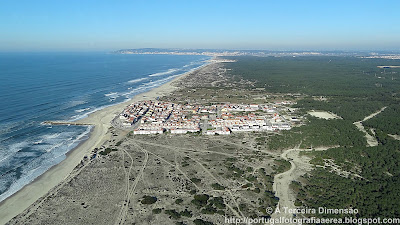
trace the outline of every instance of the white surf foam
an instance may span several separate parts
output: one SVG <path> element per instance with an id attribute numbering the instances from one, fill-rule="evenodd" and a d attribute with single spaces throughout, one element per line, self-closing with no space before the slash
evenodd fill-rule
<path id="1" fill-rule="evenodd" d="M 173 73 L 182 69 L 174 68 L 172 69 L 168 69 L 167 71 L 163 72 L 156 73 L 149 75 L 149 77 L 160 76 L 161 76 Z"/>
<path id="2" fill-rule="evenodd" d="M 97 111 L 113 105 L 115 104 L 109 104 L 111 105 L 100 106 L 102 107 L 95 108 L 92 110 L 80 115 L 76 115 L 71 117 L 69 121 L 72 122 L 82 119 L 88 116 L 88 115 Z"/>
<path id="3" fill-rule="evenodd" d="M 15 173 L 5 174 L 0 181 L 0 187 L 4 187 L 7 183 L 12 182 L 11 186 L 5 192 L 0 195 L 0 202 L 15 193 L 26 185 L 30 183 L 35 179 L 53 166 L 59 163 L 66 158 L 66 153 L 78 145 L 80 141 L 84 140 L 84 136 L 85 138 L 91 130 L 93 126 L 88 126 L 86 130 L 78 135 L 78 133 L 74 132 L 66 132 L 58 133 L 58 135 L 47 135 L 48 140 L 45 140 L 46 143 L 54 141 L 49 149 L 49 145 L 39 146 L 42 148 L 47 146 L 47 150 L 44 154 L 30 162 L 22 168 L 22 175 L 19 179 L 15 179 Z M 30 143 L 19 143 L 14 145 L 15 150 L 20 149 Z M 25 153 L 29 155 L 29 152 Z M 75 136 L 75 138 L 71 137 Z"/>
<path id="4" fill-rule="evenodd" d="M 104 94 L 104 96 L 110 97 L 111 96 L 115 96 L 119 94 L 116 92 L 111 92 L 107 94 Z"/>
<path id="5" fill-rule="evenodd" d="M 128 101 L 137 94 L 145 92 L 151 89 L 159 86 L 169 81 L 178 76 L 180 76 L 186 73 L 192 72 L 196 70 L 209 64 L 209 62 L 204 60 L 196 61 L 184 66 L 191 66 L 197 64 L 202 64 L 199 66 L 191 69 L 179 74 L 174 75 L 154 81 L 146 83 L 141 84 L 138 88 L 129 87 L 127 92 L 123 92 L 119 93 L 115 92 L 111 92 L 104 95 L 110 97 L 110 103 L 117 99 L 116 98 L 120 96 L 124 96 L 125 98 L 124 102 Z M 87 111 L 83 114 L 77 115 L 72 116 L 69 121 L 73 122 L 82 119 L 86 117 L 90 114 L 107 107 L 115 105 L 121 102 L 115 102 L 115 103 L 95 108 L 91 111 Z M 183 69 L 174 69 L 170 69 L 164 72 L 157 73 L 149 75 L 149 77 L 155 77 L 172 73 Z M 131 81 L 134 82 L 140 82 L 137 80 L 141 79 L 146 80 L 150 78 L 138 78 Z"/>
<path id="6" fill-rule="evenodd" d="M 128 81 L 128 83 L 132 83 L 130 84 L 134 83 L 137 83 L 141 81 L 147 80 L 149 78 L 139 78 L 137 79 L 136 79 Z"/>
<path id="7" fill-rule="evenodd" d="M 169 76 L 169 77 L 154 81 L 149 82 L 127 92 L 119 94 L 128 98 L 134 97 L 133 96 L 133 95 L 144 92 L 151 89 L 159 86 L 164 83 L 165 83 L 174 78 L 180 75 L 181 74 L 177 75 Z"/>
<path id="8" fill-rule="evenodd" d="M 12 144 L 9 146 L 7 151 L 0 151 L 0 163 L 24 148 L 28 147 L 29 146 L 29 142 L 28 141 L 25 141 L 21 142 Z"/>
<path id="9" fill-rule="evenodd" d="M 91 109 L 89 108 L 85 108 L 83 109 L 79 109 L 74 111 L 77 112 L 79 112 L 77 113 L 83 112 Z"/>
<path id="10" fill-rule="evenodd" d="M 43 143 L 44 139 L 40 139 L 42 140 L 35 141 L 34 144 L 37 145 Z"/>
<path id="11" fill-rule="evenodd" d="M 47 141 L 47 140 L 52 139 L 54 139 L 60 136 L 62 134 L 60 133 L 56 133 L 52 134 L 42 135 L 41 138 Z"/>
<path id="12" fill-rule="evenodd" d="M 11 186 L 5 192 L 0 195 L 0 202 L 15 193 L 26 185 L 32 182 L 32 181 L 54 165 L 55 165 L 62 161 L 62 159 L 53 158 L 49 157 L 49 154 L 45 154 L 37 158 L 24 167 L 21 171 L 22 175 L 19 179 L 15 179 L 15 174 L 8 174 L 4 177 L 2 177 L 1 185 L 3 186 L 5 182 L 12 182 Z"/>

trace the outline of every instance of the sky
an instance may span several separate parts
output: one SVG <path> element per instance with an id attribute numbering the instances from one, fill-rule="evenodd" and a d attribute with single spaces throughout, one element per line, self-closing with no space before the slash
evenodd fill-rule
<path id="1" fill-rule="evenodd" d="M 233 0 L 171 0 L 157 1 L 149 0 L 143 1 L 107 0 L 0 0 L 0 51 L 107 51 L 128 48 L 189 48 L 234 49 L 295 50 L 400 50 L 400 1 L 396 0 L 246 0 L 239 1 Z"/>

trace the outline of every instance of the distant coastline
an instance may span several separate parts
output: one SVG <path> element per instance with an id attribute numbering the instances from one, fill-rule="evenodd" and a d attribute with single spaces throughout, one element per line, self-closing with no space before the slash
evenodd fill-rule
<path id="1" fill-rule="evenodd" d="M 253 56 L 266 57 L 270 56 L 277 57 L 290 56 L 294 57 L 309 56 L 350 56 L 364 58 L 377 58 L 396 59 L 400 59 L 400 52 L 392 51 L 354 51 L 328 50 L 324 51 L 314 50 L 295 50 L 291 51 L 285 50 L 241 50 L 219 49 L 181 49 L 151 48 L 140 48 L 136 49 L 120 49 L 111 53 L 118 54 L 132 54 L 155 55 L 198 55 L 218 57 L 219 56 Z"/>

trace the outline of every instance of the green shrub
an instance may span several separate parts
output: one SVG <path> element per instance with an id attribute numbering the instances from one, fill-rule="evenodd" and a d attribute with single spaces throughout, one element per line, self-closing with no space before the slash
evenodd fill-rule
<path id="1" fill-rule="evenodd" d="M 183 202 L 183 200 L 181 199 L 176 199 L 175 202 L 177 204 L 179 204 Z"/>
<path id="2" fill-rule="evenodd" d="M 201 182 L 201 179 L 196 178 L 192 178 L 190 179 L 193 183 L 197 183 L 196 184 Z"/>
<path id="3" fill-rule="evenodd" d="M 225 206 L 224 201 L 222 197 L 214 197 L 214 198 L 209 200 L 209 203 L 212 204 L 219 209 L 224 209 L 226 208 L 226 204 Z"/>
<path id="4" fill-rule="evenodd" d="M 145 195 L 141 201 L 142 204 L 154 204 L 157 200 L 157 198 L 153 196 L 149 196 Z"/>
<path id="5" fill-rule="evenodd" d="M 180 212 L 180 215 L 183 216 L 191 218 L 192 216 L 192 212 L 186 209 L 185 210 Z"/>
<path id="6" fill-rule="evenodd" d="M 151 211 L 155 214 L 157 214 L 161 213 L 162 209 L 160 208 L 156 208 Z"/>
<path id="7" fill-rule="evenodd" d="M 119 149 L 115 149 L 107 148 L 103 151 L 99 152 L 100 155 L 106 155 L 110 153 L 112 151 L 116 151 Z"/>
<path id="8" fill-rule="evenodd" d="M 209 196 L 205 194 L 200 194 L 202 195 L 195 195 L 194 198 L 191 202 L 194 204 L 199 207 L 203 207 L 203 206 L 207 205 L 207 202 L 209 198 Z"/>
<path id="9" fill-rule="evenodd" d="M 170 218 L 174 219 L 178 219 L 182 217 L 181 216 L 176 210 L 165 210 L 165 213 L 170 216 Z"/>
<path id="10" fill-rule="evenodd" d="M 203 209 L 202 208 L 201 213 L 206 214 L 213 214 L 217 212 L 216 208 L 211 206 L 212 205 L 208 205 Z"/>
<path id="11" fill-rule="evenodd" d="M 225 190 L 225 187 L 217 183 L 215 183 L 211 185 L 215 190 Z"/>

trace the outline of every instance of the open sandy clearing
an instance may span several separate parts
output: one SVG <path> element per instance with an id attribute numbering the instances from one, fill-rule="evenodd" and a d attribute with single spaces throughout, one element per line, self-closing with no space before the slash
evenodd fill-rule
<path id="1" fill-rule="evenodd" d="M 318 118 L 327 119 L 325 120 L 332 119 L 341 119 L 341 117 L 333 113 L 324 111 L 309 111 L 308 114 L 310 114 L 310 115 Z"/>

